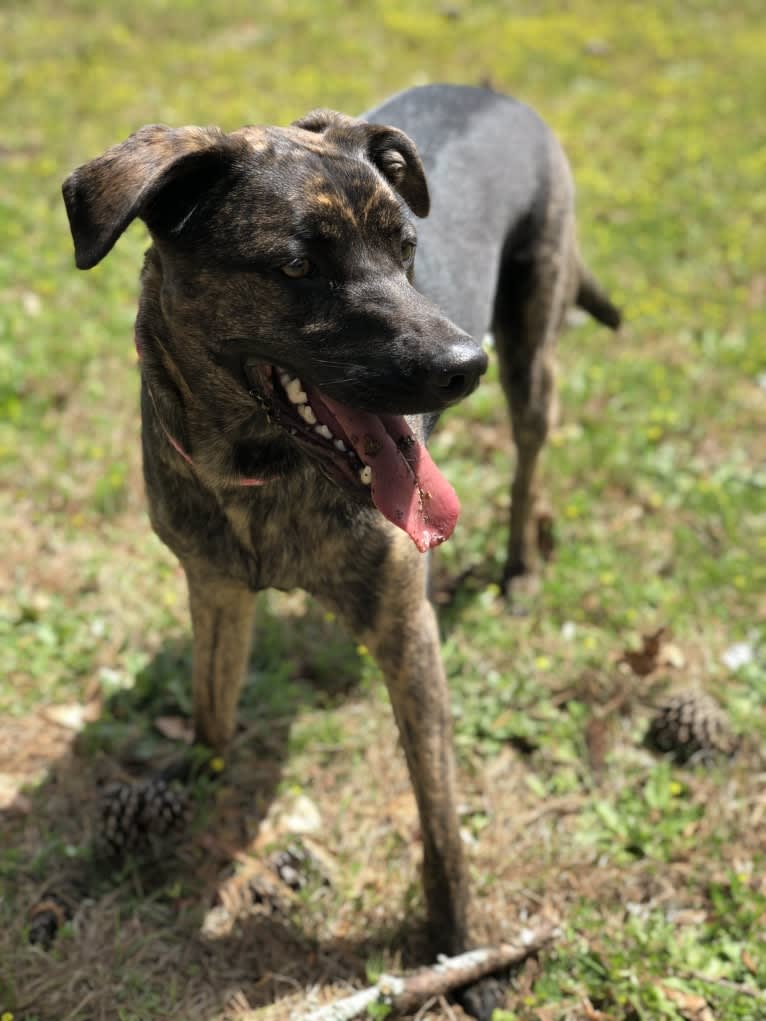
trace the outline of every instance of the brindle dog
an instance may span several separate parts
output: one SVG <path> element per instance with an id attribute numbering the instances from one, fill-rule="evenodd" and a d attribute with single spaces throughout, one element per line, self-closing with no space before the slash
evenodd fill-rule
<path id="1" fill-rule="evenodd" d="M 489 327 L 494 336 L 518 451 L 505 583 L 530 570 L 535 546 L 534 479 L 537 457 L 553 418 L 555 337 L 573 301 L 615 329 L 620 316 L 582 266 L 576 246 L 571 175 L 553 134 L 527 106 L 483 89 L 435 86 L 406 91 L 359 120 L 321 109 L 286 127 L 249 127 L 227 134 L 215 128 L 147 126 L 72 174 L 63 187 L 79 268 L 96 266 L 135 217 L 144 220 L 153 239 L 144 264 L 135 339 L 141 357 L 144 470 L 152 525 L 179 558 L 187 576 L 194 634 L 193 683 L 195 729 L 200 740 L 221 749 L 234 730 L 236 706 L 250 651 L 256 591 L 302 587 L 343 616 L 378 659 L 386 679 L 419 808 L 424 852 L 424 883 L 429 925 L 437 950 L 452 954 L 466 948 L 467 886 L 457 819 L 449 705 L 434 613 L 426 598 L 426 551 L 449 536 L 457 516 L 457 500 L 423 446 L 438 413 L 473 391 L 488 362 L 478 340 Z M 429 175 L 433 213 L 417 234 L 412 218 L 429 214 Z"/>

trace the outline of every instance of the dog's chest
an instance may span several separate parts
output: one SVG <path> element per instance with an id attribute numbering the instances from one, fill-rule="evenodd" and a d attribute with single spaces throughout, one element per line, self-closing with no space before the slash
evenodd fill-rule
<path id="1" fill-rule="evenodd" d="M 380 531 L 383 523 L 374 509 L 348 503 L 320 480 L 303 477 L 300 481 L 274 481 L 256 492 L 231 495 L 222 503 L 226 521 L 246 563 L 249 584 L 256 589 L 272 587 L 280 589 L 302 588 L 319 596 L 326 595 L 335 589 L 337 583 L 362 581 L 365 575 L 363 550 L 377 547 L 386 541 Z"/>

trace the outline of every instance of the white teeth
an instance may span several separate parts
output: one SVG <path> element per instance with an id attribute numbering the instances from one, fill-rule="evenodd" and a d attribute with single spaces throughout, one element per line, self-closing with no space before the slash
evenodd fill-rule
<path id="1" fill-rule="evenodd" d="M 302 390 L 301 381 L 297 378 L 287 380 L 289 381 L 284 385 L 289 401 L 295 405 L 301 405 L 306 403 L 308 399 L 307 394 Z"/>
<path id="2" fill-rule="evenodd" d="M 360 481 L 365 485 L 370 485 L 372 481 L 372 470 L 370 466 L 366 465 L 360 470 L 359 475 Z"/>
<path id="3" fill-rule="evenodd" d="M 316 416 L 312 408 L 307 403 L 300 403 L 297 408 L 298 413 L 305 422 L 310 425 L 314 425 L 318 422 Z"/>
<path id="4" fill-rule="evenodd" d="M 334 442 L 334 446 L 340 451 L 345 452 L 347 449 L 345 443 L 340 439 L 336 439 Z"/>
<path id="5" fill-rule="evenodd" d="M 328 440 L 332 440 L 332 433 L 326 425 L 323 424 L 315 426 L 314 432 Z"/>

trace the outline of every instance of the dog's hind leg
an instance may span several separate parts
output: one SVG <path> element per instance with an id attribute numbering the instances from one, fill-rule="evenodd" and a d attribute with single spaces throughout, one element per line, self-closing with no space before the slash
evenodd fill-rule
<path id="1" fill-rule="evenodd" d="M 515 579 L 530 575 L 537 564 L 539 530 L 541 522 L 541 511 L 537 477 L 539 457 L 556 415 L 555 351 L 552 344 L 546 343 L 532 353 L 528 363 L 522 358 L 511 358 L 501 373 L 510 408 L 512 429 L 517 458 L 511 489 L 510 524 L 506 559 L 502 579 L 502 588 L 507 591 Z"/>
<path id="2" fill-rule="evenodd" d="M 577 261 L 570 179 L 564 163 L 565 176 L 553 175 L 561 194 L 554 194 L 540 237 L 520 256 L 509 246 L 501 264 L 493 320 L 493 330 L 499 363 L 501 381 L 508 401 L 517 460 L 511 490 L 511 510 L 507 556 L 502 579 L 503 588 L 507 591 L 515 579 L 529 575 L 535 568 L 544 518 L 536 485 L 539 456 L 557 414 L 555 343 L 566 312 L 574 299 L 577 286 Z"/>
<path id="3" fill-rule="evenodd" d="M 232 735 L 235 727 L 238 696 L 246 671 L 253 631 L 255 594 L 240 583 L 221 578 L 195 563 L 185 565 L 193 630 L 193 711 L 196 738 L 216 750 L 222 750 Z"/>

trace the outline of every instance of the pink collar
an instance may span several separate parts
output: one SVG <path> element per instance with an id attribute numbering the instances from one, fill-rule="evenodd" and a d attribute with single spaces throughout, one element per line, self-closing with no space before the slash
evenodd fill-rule
<path id="1" fill-rule="evenodd" d="M 151 389 L 147 381 L 144 379 L 147 387 L 147 391 L 154 407 L 155 413 L 161 428 L 170 444 L 183 459 L 194 469 L 194 463 L 190 455 L 184 450 L 180 444 L 171 434 L 165 426 L 160 415 L 158 407 Z M 245 487 L 251 487 L 264 485 L 271 480 L 245 477 L 240 477 L 237 481 L 237 485 Z M 134 334 L 134 341 L 139 362 L 141 362 L 142 356 L 141 346 L 137 331 Z"/>

